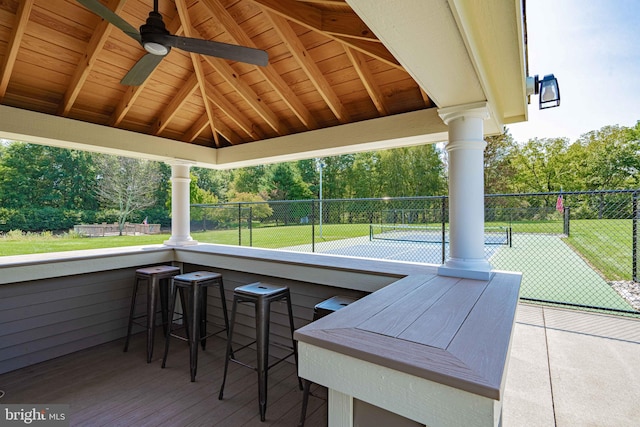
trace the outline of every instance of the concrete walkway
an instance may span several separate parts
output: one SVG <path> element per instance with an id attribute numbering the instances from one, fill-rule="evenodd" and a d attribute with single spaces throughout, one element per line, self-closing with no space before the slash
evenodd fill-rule
<path id="1" fill-rule="evenodd" d="M 547 426 L 572 427 L 577 426 L 640 426 L 640 320 L 530 305 L 519 304 L 509 363 L 503 403 L 503 425 L 520 427 Z"/>

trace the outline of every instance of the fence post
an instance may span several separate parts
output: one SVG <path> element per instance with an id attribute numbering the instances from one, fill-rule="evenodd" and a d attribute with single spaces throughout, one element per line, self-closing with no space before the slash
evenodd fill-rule
<path id="1" fill-rule="evenodd" d="M 446 260 L 446 252 L 445 248 L 446 240 L 446 224 L 445 220 L 446 214 L 446 196 L 442 196 L 441 212 L 442 242 L 441 248 L 442 248 L 441 252 L 442 264 L 444 264 Z"/>
<path id="2" fill-rule="evenodd" d="M 250 206 L 249 209 L 249 215 L 248 224 L 250 239 L 250 247 L 252 247 L 253 246 L 252 241 L 252 206 Z"/>
<path id="3" fill-rule="evenodd" d="M 241 213 L 242 205 L 240 202 L 238 205 L 238 245 L 241 246 L 242 246 L 241 226 Z"/>
<path id="4" fill-rule="evenodd" d="M 563 211 L 564 217 L 564 233 L 568 238 L 570 235 L 570 207 L 565 206 Z"/>
<path id="5" fill-rule="evenodd" d="M 637 249 L 638 241 L 638 229 L 637 224 L 639 215 L 638 206 L 638 193 L 634 192 L 632 195 L 632 203 L 633 207 L 632 218 L 632 276 L 634 282 L 638 282 L 638 253 Z"/>
<path id="6" fill-rule="evenodd" d="M 311 213 L 312 233 L 311 237 L 312 243 L 312 253 L 315 252 L 315 215 L 316 217 L 315 210 L 315 201 L 311 199 Z"/>

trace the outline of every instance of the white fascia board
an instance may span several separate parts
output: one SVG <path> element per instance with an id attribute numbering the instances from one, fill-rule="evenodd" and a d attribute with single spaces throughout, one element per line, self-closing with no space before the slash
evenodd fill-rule
<path id="1" fill-rule="evenodd" d="M 311 131 L 219 149 L 215 149 L 115 128 L 0 105 L 0 138 L 65 148 L 166 162 L 170 164 L 181 163 L 213 169 L 228 169 L 320 157 L 447 141 L 447 128 L 438 115 L 436 109 L 427 109 Z"/>
<path id="2" fill-rule="evenodd" d="M 432 108 L 353 123 L 269 139 L 218 149 L 217 169 L 227 169 L 329 156 L 440 142 L 447 140 L 447 127 L 439 117 L 436 109 Z"/>
<path id="3" fill-rule="evenodd" d="M 139 133 L 31 111 L 0 105 L 0 138 L 5 139 L 58 147 L 72 149 L 166 162 L 184 161 L 197 166 L 210 167 L 215 165 L 217 153 L 215 149 Z"/>

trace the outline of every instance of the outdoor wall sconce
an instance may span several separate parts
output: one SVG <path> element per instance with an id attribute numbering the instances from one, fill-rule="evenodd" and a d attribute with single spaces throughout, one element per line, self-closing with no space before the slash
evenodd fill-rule
<path id="1" fill-rule="evenodd" d="M 538 94 L 540 95 L 539 100 L 539 109 L 543 109 L 557 107 L 560 105 L 560 96 L 558 83 L 553 74 L 545 75 L 543 79 L 540 82 L 538 75 L 531 77 L 527 77 L 526 85 L 527 95 Z"/>

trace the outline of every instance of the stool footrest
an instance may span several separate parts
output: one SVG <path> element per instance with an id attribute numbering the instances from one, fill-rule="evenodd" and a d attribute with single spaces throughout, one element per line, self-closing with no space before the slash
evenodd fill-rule
<path id="1" fill-rule="evenodd" d="M 248 368 L 253 369 L 251 370 L 257 371 L 257 367 L 256 366 L 250 365 L 232 357 L 229 357 L 229 361 Z M 279 359 L 278 359 L 273 363 L 269 365 L 268 365 L 267 369 L 270 369 L 275 366 L 292 356 L 296 354 L 293 350 L 289 354 Z M 237 349 L 234 351 L 242 350 L 242 348 L 241 349 Z"/>

